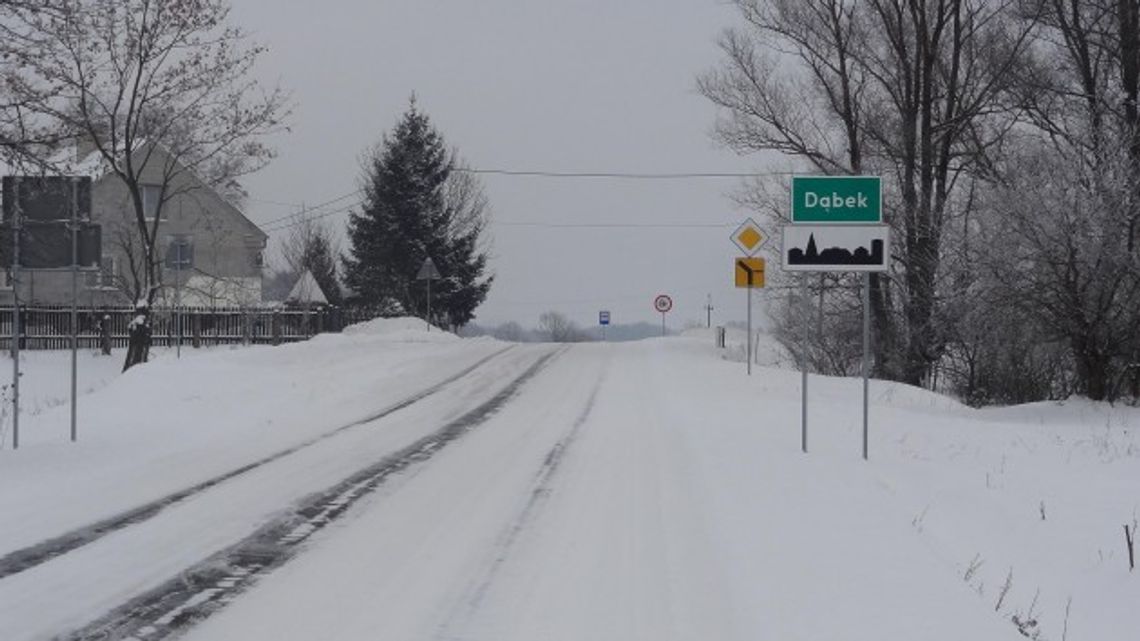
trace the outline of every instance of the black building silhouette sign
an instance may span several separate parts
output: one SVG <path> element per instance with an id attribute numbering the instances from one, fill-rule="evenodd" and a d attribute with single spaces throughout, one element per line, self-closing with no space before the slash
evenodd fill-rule
<path id="1" fill-rule="evenodd" d="M 889 227 L 885 225 L 797 225 L 786 225 L 783 229 L 783 267 L 785 271 L 886 271 L 889 261 Z"/>

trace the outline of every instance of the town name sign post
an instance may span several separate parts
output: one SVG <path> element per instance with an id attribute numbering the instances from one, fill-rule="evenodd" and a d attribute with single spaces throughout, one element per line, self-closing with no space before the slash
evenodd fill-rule
<path id="1" fill-rule="evenodd" d="M 791 224 L 783 227 L 783 270 L 793 272 L 863 272 L 863 459 L 868 459 L 868 421 L 870 322 L 869 299 L 870 273 L 887 271 L 890 258 L 890 241 L 889 226 L 882 224 L 882 201 L 881 178 L 877 176 L 796 176 L 792 178 L 791 199 Z M 802 451 L 807 452 L 807 354 L 810 325 L 809 319 L 800 320 L 803 327 L 803 345 L 801 349 L 802 393 Z M 807 281 L 805 273 L 801 283 L 803 298 L 807 300 Z"/>

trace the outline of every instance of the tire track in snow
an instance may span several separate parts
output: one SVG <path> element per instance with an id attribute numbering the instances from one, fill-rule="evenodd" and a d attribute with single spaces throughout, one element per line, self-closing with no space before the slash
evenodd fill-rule
<path id="1" fill-rule="evenodd" d="M 429 435 L 357 472 L 336 485 L 302 500 L 292 509 L 263 526 L 247 538 L 189 568 L 160 586 L 126 603 L 100 619 L 76 631 L 57 637 L 61 641 L 103 641 L 109 639 L 128 641 L 157 641 L 178 633 L 218 611 L 254 584 L 259 577 L 285 563 L 298 554 L 308 538 L 344 514 L 351 506 L 377 489 L 391 476 L 428 460 L 449 444 L 485 422 L 512 399 L 524 385 L 564 352 L 564 348 L 543 355 L 492 398 Z"/>
<path id="2" fill-rule="evenodd" d="M 452 631 L 465 627 L 479 610 L 514 547 L 523 534 L 538 517 L 553 491 L 553 480 L 568 450 L 575 441 L 592 412 L 598 395 L 606 377 L 604 373 L 595 382 L 585 406 L 576 418 L 568 432 L 549 450 L 533 480 L 530 493 L 526 502 L 500 535 L 494 547 L 494 556 L 483 575 L 467 592 L 468 596 L 461 601 L 459 608 L 440 625 L 436 638 L 440 641 L 465 641 L 465 635 Z"/>
<path id="3" fill-rule="evenodd" d="M 145 521 L 157 515 L 165 509 L 195 496 L 207 490 L 349 430 L 386 417 L 436 394 L 515 346 L 508 346 L 483 358 L 452 376 L 365 417 L 295 445 L 192 486 L 107 518 L 75 529 L 66 533 L 14 551 L 0 558 L 0 580 L 34 567 L 98 540 L 106 535 Z"/>

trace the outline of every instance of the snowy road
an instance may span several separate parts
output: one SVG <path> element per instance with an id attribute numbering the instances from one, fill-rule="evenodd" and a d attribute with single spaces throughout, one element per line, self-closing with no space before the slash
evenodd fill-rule
<path id="1" fill-rule="evenodd" d="M 276 515 L 311 494 L 332 487 L 356 471 L 380 461 L 499 394 L 508 385 L 537 362 L 554 353 L 553 348 L 525 348 L 501 352 L 439 385 L 422 390 L 379 418 L 338 427 L 321 437 L 258 461 L 257 467 L 242 466 L 240 474 L 227 473 L 205 488 L 63 554 L 42 561 L 0 580 L 0 616 L 5 641 L 44 639 L 76 629 L 179 576 L 187 570 L 257 531 Z"/>
<path id="2" fill-rule="evenodd" d="M 1022 639 L 1012 619 L 1033 621 L 1046 639 L 1129 638 L 1140 629 L 1130 608 L 1140 591 L 1111 549 L 1137 482 L 1135 412 L 1119 411 L 1101 428 L 1101 408 L 1056 413 L 1055 426 L 1036 417 L 1039 408 L 976 413 L 935 394 L 889 383 L 873 386 L 872 462 L 859 460 L 858 380 L 813 378 L 812 452 L 799 452 L 799 373 L 763 367 L 750 379 L 702 338 L 559 346 L 455 342 L 444 345 L 330 344 L 234 356 L 226 363 L 283 363 L 341 348 L 340 371 L 359 371 L 380 359 L 393 364 L 381 377 L 341 379 L 328 407 L 309 407 L 305 428 L 285 432 L 274 446 L 250 447 L 244 435 L 203 451 L 197 438 L 169 451 L 171 460 L 201 460 L 201 474 L 178 468 L 184 489 L 221 476 L 221 480 L 101 536 L 0 578 L 0 640 L 105 639 L 215 641 L 400 639 L 434 641 L 883 640 Z M 0 536 L 0 542 L 36 542 L 77 529 L 45 530 L 45 524 L 74 522 L 71 506 L 27 505 L 2 497 L 24 513 L 45 510 L 37 525 Z M 135 506 L 129 474 L 95 515 Z M 346 398 L 370 398 L 350 411 L 333 409 Z M 1003 594 L 1000 581 L 1016 567 L 1017 581 Z M 89 469 L 120 473 L 111 458 Z M 356 413 L 374 420 L 343 423 L 338 417 Z M 236 462 L 261 464 L 230 476 Z M 233 444 L 225 466 L 211 461 Z M 390 393 L 370 399 L 379 380 Z M 29 547 L 7 544 L 6 555 Z"/>
<path id="3" fill-rule="evenodd" d="M 731 639 L 928 638 L 930 630 L 954 630 L 964 638 L 1015 639 L 1016 631 L 986 615 L 949 574 L 932 588 L 895 569 L 917 561 L 916 571 L 930 570 L 931 560 L 917 542 L 906 549 L 873 548 L 854 560 L 843 558 L 852 551 L 831 541 L 832 550 L 784 548 L 785 525 L 743 517 L 751 502 L 772 515 L 787 511 L 787 488 L 798 477 L 810 483 L 813 466 L 782 466 L 776 476 L 791 475 L 765 491 L 743 477 L 750 465 L 726 473 L 717 457 L 734 466 L 732 445 L 703 442 L 719 428 L 689 400 L 701 384 L 665 342 L 574 348 L 533 381 L 519 397 L 479 428 L 388 491 L 381 492 L 314 539 L 312 548 L 185 636 L 190 641 L 269 639 L 433 639 L 452 641 Z M 790 604 L 781 589 L 810 604 L 812 591 L 832 597 L 837 587 L 880 592 L 883 610 L 867 618 L 891 617 L 860 630 L 849 622 L 779 612 Z M 829 530 L 832 502 L 810 494 L 789 535 L 801 525 Z M 824 561 L 858 574 L 878 564 L 884 576 L 827 577 Z M 856 515 L 853 525 L 874 528 L 881 514 Z M 842 603 L 819 601 L 819 605 L 849 614 Z M 756 567 L 741 568 L 733 562 L 751 558 Z"/>

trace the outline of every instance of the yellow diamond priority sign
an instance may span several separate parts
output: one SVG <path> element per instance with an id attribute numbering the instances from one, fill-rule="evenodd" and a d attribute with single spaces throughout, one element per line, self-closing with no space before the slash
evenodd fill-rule
<path id="1" fill-rule="evenodd" d="M 732 241 L 744 252 L 746 256 L 753 256 L 767 242 L 768 238 L 756 223 L 750 217 L 733 232 L 731 237 Z"/>

